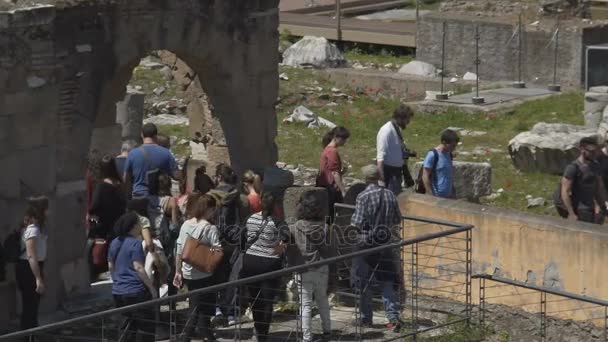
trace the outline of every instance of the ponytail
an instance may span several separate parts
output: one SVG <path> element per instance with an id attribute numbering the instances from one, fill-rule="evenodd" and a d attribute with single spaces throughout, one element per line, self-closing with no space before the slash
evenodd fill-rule
<path id="1" fill-rule="evenodd" d="M 250 170 L 247 170 L 243 176 L 243 182 L 249 185 L 253 186 L 254 189 L 256 193 L 260 194 L 262 190 L 262 179 L 260 175 Z"/>
<path id="2" fill-rule="evenodd" d="M 325 148 L 332 141 L 335 136 L 334 129 L 332 129 L 332 130 L 328 132 L 323 136 L 322 141 L 322 146 Z"/>
<path id="3" fill-rule="evenodd" d="M 234 185 L 237 183 L 238 177 L 234 170 L 232 168 L 225 164 L 219 164 L 216 168 L 216 177 L 220 177 L 226 184 Z"/>

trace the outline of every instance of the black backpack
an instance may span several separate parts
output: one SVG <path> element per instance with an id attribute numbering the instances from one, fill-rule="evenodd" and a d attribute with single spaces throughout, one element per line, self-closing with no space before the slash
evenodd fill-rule
<path id="1" fill-rule="evenodd" d="M 15 230 L 8 235 L 4 241 L 3 246 L 3 258 L 6 262 L 13 263 L 18 262 L 20 258 L 24 251 L 21 246 L 21 230 Z"/>

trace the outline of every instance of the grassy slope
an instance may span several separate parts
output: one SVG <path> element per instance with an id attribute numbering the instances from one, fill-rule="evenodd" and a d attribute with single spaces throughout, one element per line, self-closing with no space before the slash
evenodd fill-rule
<path id="1" fill-rule="evenodd" d="M 493 190 L 501 188 L 505 190 L 502 196 L 492 202 L 494 205 L 522 210 L 526 210 L 526 195 L 550 199 L 559 177 L 543 174 L 520 174 L 513 166 L 507 152 L 509 140 L 520 132 L 528 130 L 536 123 L 541 121 L 582 124 L 582 93 L 574 92 L 551 98 L 528 103 L 521 106 L 513 113 L 499 116 L 480 114 L 464 114 L 453 111 L 443 115 L 428 116 L 418 115 L 404 133 L 409 147 L 419 151 L 425 151 L 437 144 L 440 132 L 447 127 L 454 126 L 472 130 L 485 131 L 489 133 L 479 137 L 462 137 L 461 151 L 471 151 L 477 146 L 500 149 L 504 153 L 489 153 L 483 156 L 460 156 L 456 160 L 467 161 L 489 161 L 493 167 Z M 319 93 L 330 93 L 330 89 L 333 85 L 316 76 L 314 71 L 285 68 L 281 70 L 290 76 L 290 81 L 281 81 L 280 94 L 282 102 L 277 111 L 279 122 L 290 114 L 296 106 L 302 104 L 324 118 L 350 129 L 352 137 L 341 153 L 344 159 L 353 166 L 352 170 L 353 176 L 358 176 L 359 168 L 369 162 L 375 155 L 375 138 L 378 128 L 387 121 L 398 100 L 377 96 L 377 89 L 366 89 L 367 95 L 356 95 L 353 102 L 341 101 L 334 107 L 327 106 L 327 101 L 317 99 Z M 321 147 L 320 142 L 324 130 L 309 129 L 299 124 L 279 124 L 277 143 L 279 147 L 280 160 L 292 164 L 301 164 L 316 168 Z M 321 87 L 325 90 L 304 98 L 301 94 L 304 86 Z M 533 213 L 554 214 L 554 210 L 548 205 L 544 207 L 530 209 Z M 353 95 L 355 91 L 342 89 L 346 93 Z"/>

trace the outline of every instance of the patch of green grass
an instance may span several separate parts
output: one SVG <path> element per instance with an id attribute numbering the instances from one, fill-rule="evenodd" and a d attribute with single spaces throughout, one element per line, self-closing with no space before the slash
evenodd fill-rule
<path id="1" fill-rule="evenodd" d="M 484 155 L 455 156 L 457 161 L 490 162 L 493 169 L 492 184 L 494 191 L 503 188 L 503 195 L 492 201 L 483 201 L 488 204 L 542 214 L 555 215 L 555 210 L 550 207 L 551 198 L 559 180 L 559 176 L 536 173 L 521 173 L 514 168 L 508 153 L 508 142 L 520 132 L 531 129 L 537 122 L 582 124 L 583 93 L 579 92 L 570 92 L 560 95 L 523 104 L 508 114 L 467 114 L 452 110 L 440 115 L 417 115 L 404 133 L 408 147 L 417 151 L 422 155 L 439 143 L 439 135 L 446 127 L 460 127 L 468 130 L 483 131 L 488 133 L 477 137 L 463 136 L 458 151 L 470 152 L 476 147 L 500 149 L 500 153 L 489 152 Z M 378 89 L 363 89 L 365 94 L 357 95 L 354 90 L 344 88 L 340 91 L 353 96 L 353 101 L 335 100 L 336 106 L 328 106 L 328 101 L 317 99 L 320 94 L 331 94 L 332 84 L 311 70 L 284 68 L 284 72 L 290 77 L 290 81 L 281 81 L 280 90 L 282 101 L 277 110 L 279 122 L 277 142 L 279 149 L 279 159 L 290 164 L 302 164 L 309 167 L 318 167 L 322 136 L 328 129 L 310 129 L 301 124 L 281 124 L 282 120 L 290 114 L 297 105 L 304 105 L 318 115 L 350 129 L 351 137 L 340 153 L 344 161 L 352 165 L 350 176 L 359 176 L 359 169 L 372 161 L 375 156 L 375 140 L 378 129 L 389 119 L 394 108 L 399 104 L 398 100 L 377 94 Z M 545 198 L 549 204 L 543 207 L 527 209 L 526 195 Z M 319 87 L 323 90 L 307 94 L 303 87 Z M 409 160 L 412 164 L 420 160 Z"/>
<path id="2" fill-rule="evenodd" d="M 166 89 L 162 95 L 158 96 L 158 100 L 166 100 L 174 98 L 178 95 L 178 87 L 175 81 L 167 81 L 159 70 L 149 69 L 141 67 L 137 67 L 133 70 L 133 74 L 130 83 L 133 86 L 142 86 L 142 91 L 146 94 L 153 94 L 153 90 L 162 86 L 166 88 Z M 151 97 L 155 95 L 147 95 Z"/>
<path id="3" fill-rule="evenodd" d="M 385 53 L 373 54 L 363 52 L 355 49 L 356 50 L 351 50 L 344 53 L 346 59 L 350 62 L 354 62 L 356 61 L 363 64 L 368 63 L 374 63 L 381 66 L 388 64 L 392 64 L 396 66 L 405 64 L 413 60 L 413 56 L 408 54 L 406 55 L 397 55 L 389 53 Z"/>
<path id="4" fill-rule="evenodd" d="M 162 125 L 158 127 L 159 133 L 169 136 L 176 136 L 178 141 L 182 139 L 189 140 L 188 126 L 170 125 Z M 171 145 L 171 150 L 175 155 L 182 156 L 186 156 L 190 155 L 191 151 L 189 145 L 178 144 L 176 143 Z"/>

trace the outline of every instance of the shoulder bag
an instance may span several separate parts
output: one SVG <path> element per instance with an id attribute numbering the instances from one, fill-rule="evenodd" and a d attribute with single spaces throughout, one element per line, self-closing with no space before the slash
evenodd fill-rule
<path id="1" fill-rule="evenodd" d="M 238 253 L 236 257 L 231 260 L 232 267 L 231 272 L 229 278 L 230 281 L 239 279 L 239 276 L 242 269 L 243 260 L 244 256 L 249 248 L 258 240 L 260 236 L 263 232 L 271 218 L 270 217 L 264 220 L 259 230 L 256 234 L 254 238 L 250 243 L 246 243 L 245 248 L 242 250 L 237 249 L 234 253 Z"/>
<path id="2" fill-rule="evenodd" d="M 207 225 L 202 231 L 198 239 L 193 238 L 189 236 L 186 241 L 182 253 L 182 260 L 190 265 L 199 271 L 207 273 L 213 273 L 221 262 L 224 256 L 224 252 L 221 248 L 210 246 L 200 241 L 205 231 L 208 227 Z"/>

